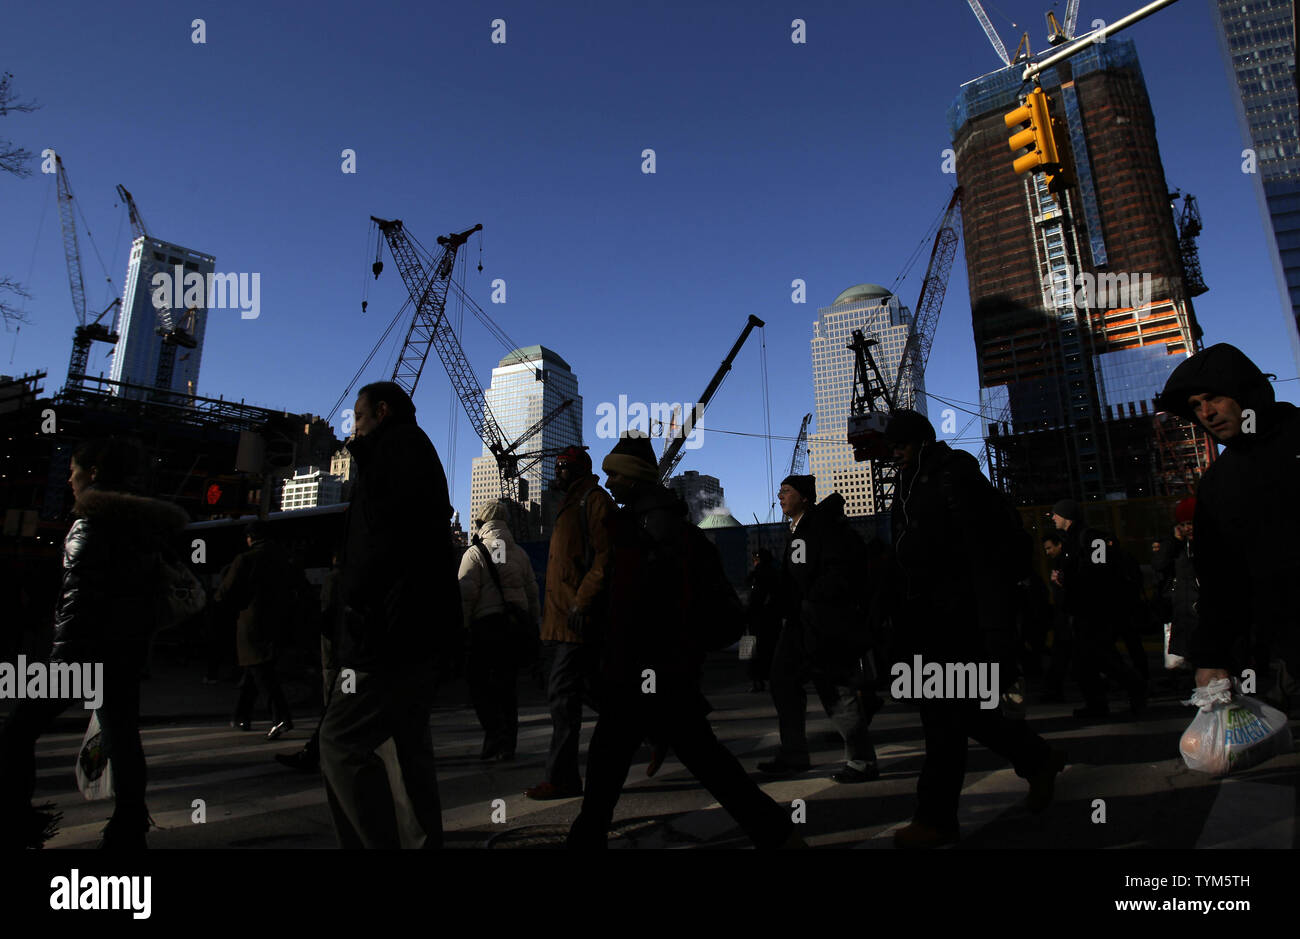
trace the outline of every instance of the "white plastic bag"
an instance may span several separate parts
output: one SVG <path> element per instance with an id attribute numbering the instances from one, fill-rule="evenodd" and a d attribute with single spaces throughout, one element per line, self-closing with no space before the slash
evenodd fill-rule
<path id="1" fill-rule="evenodd" d="M 756 643 L 756 637 L 747 631 L 740 639 L 738 645 L 738 657 L 740 661 L 747 661 L 752 660 L 755 651 Z"/>
<path id="2" fill-rule="evenodd" d="M 1176 670 L 1184 667 L 1185 661 L 1184 657 L 1170 653 L 1170 646 L 1172 630 L 1172 623 L 1165 623 L 1163 627 L 1164 639 L 1164 666 L 1166 670 Z"/>
<path id="3" fill-rule="evenodd" d="M 102 731 L 96 709 L 92 714 L 79 753 L 75 768 L 75 774 L 78 787 L 87 800 L 98 800 L 111 798 L 114 793 L 111 765 L 103 746 Z"/>
<path id="4" fill-rule="evenodd" d="M 1180 740 L 1180 752 L 1189 769 L 1213 775 L 1222 775 L 1243 770 L 1292 749 L 1292 739 L 1286 715 L 1253 697 L 1233 694 L 1230 679 L 1220 679 L 1195 689 L 1191 699 L 1184 703 L 1196 705 L 1200 710 Z"/>

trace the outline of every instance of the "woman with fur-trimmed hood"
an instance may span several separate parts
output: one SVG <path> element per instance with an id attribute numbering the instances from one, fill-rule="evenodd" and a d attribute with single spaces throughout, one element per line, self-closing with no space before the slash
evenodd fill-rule
<path id="1" fill-rule="evenodd" d="M 73 492 L 75 521 L 64 541 L 62 586 L 54 617 L 53 662 L 103 664 L 99 719 L 114 778 L 115 811 L 103 834 L 102 848 L 143 848 L 150 820 L 145 802 L 146 771 L 139 731 L 139 689 L 150 638 L 157 624 L 157 605 L 162 592 L 161 557 L 189 520 L 182 510 L 166 502 L 131 494 L 144 461 L 138 445 L 116 437 L 84 443 L 73 455 L 69 482 Z M 35 782 L 35 742 L 74 701 L 66 699 L 24 699 L 12 714 L 0 739 L 0 839 L 27 846 L 41 842 L 56 819 L 38 812 L 29 805 Z"/>

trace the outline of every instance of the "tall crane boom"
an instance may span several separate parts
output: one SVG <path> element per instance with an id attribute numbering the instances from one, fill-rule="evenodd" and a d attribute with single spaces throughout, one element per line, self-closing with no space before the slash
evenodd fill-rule
<path id="1" fill-rule="evenodd" d="M 710 401 L 730 369 L 735 358 L 746 340 L 755 327 L 764 327 L 766 323 L 751 313 L 742 332 L 727 355 L 724 359 L 697 403 L 691 406 L 689 415 L 670 444 L 661 457 L 658 467 L 660 483 L 666 482 L 682 459 L 682 448 L 687 438 L 697 425 Z"/>
<path id="2" fill-rule="evenodd" d="M 400 220 L 386 220 L 370 216 L 386 240 L 416 309 L 393 372 L 391 379 L 412 396 L 421 376 L 431 344 L 436 348 L 459 399 L 476 433 L 494 455 L 504 452 L 506 437 L 487 404 L 485 395 L 445 314 L 446 301 L 457 252 L 473 233 L 482 230 L 481 224 L 458 234 L 438 237 L 437 242 L 444 250 L 427 272 Z"/>
<path id="3" fill-rule="evenodd" d="M 55 157 L 57 172 L 56 187 L 64 246 L 74 310 L 77 321 L 67 379 L 65 385 L 70 388 L 79 387 L 86 371 L 91 343 L 98 340 L 115 345 L 120 337 L 100 323 L 101 319 L 121 301 L 115 300 L 91 322 L 87 324 L 85 290 L 75 220 L 74 198 L 62 158 L 56 152 Z"/>
<path id="4" fill-rule="evenodd" d="M 436 238 L 443 251 L 427 268 L 401 221 L 371 217 L 387 243 L 416 309 L 391 378 L 413 397 L 431 346 L 436 348 L 455 391 L 477 435 L 496 459 L 499 473 L 501 498 L 519 502 L 519 480 L 537 460 L 556 455 L 560 449 L 517 452 L 520 445 L 534 436 L 575 402 L 565 399 L 510 443 L 489 407 L 486 396 L 445 313 L 457 252 L 482 225 Z M 378 258 L 371 268 L 377 278 L 383 267 Z"/>
<path id="5" fill-rule="evenodd" d="M 76 231 L 73 198 L 70 185 L 62 158 L 56 152 L 55 157 L 57 173 L 57 194 L 63 238 L 74 311 L 79 326 L 84 326 L 86 321 L 84 280 L 82 275 L 78 240 Z"/>
<path id="6" fill-rule="evenodd" d="M 808 413 L 803 416 L 800 430 L 793 451 L 788 475 L 802 475 L 805 464 L 805 460 L 807 453 L 807 430 L 812 414 Z"/>
<path id="7" fill-rule="evenodd" d="M 1012 62 L 1003 42 L 990 21 L 979 0 L 968 0 L 968 4 L 977 17 L 985 33 L 997 54 L 1004 64 L 1009 66 Z"/>
<path id="8" fill-rule="evenodd" d="M 932 252 L 915 309 L 912 328 L 909 333 L 893 385 L 892 397 L 899 408 L 915 408 L 917 395 L 916 385 L 922 376 L 929 357 L 959 240 L 962 189 L 957 187 L 950 198 L 932 248 Z M 910 373 L 911 379 L 904 385 L 904 377 Z"/>

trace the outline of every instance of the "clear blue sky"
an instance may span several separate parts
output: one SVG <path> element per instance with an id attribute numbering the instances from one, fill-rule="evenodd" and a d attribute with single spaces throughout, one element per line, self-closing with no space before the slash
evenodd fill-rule
<path id="1" fill-rule="evenodd" d="M 438 234 L 484 224 L 483 274 L 471 241 L 468 291 L 519 344 L 545 343 L 572 363 L 585 399 L 584 430 L 597 464 L 613 443 L 593 438 L 599 402 L 694 400 L 752 312 L 768 321 L 764 337 L 751 338 L 705 420 L 705 444 L 681 465 L 720 477 L 737 518 L 766 517 L 770 502 L 765 441 L 709 430 L 764 431 L 759 345 L 767 342 L 772 431 L 792 438 L 812 401 L 808 342 L 816 309 L 859 281 L 891 285 L 947 200 L 954 178 L 941 172 L 948 108 L 959 85 L 1001 65 L 963 0 L 743 3 L 327 3 L 67 4 L 56 15 L 39 4 L 10 4 L 2 18 L 0 66 L 41 110 L 0 120 L 0 135 L 38 153 L 47 146 L 60 152 L 108 273 L 120 292 L 130 238 L 113 186 L 125 184 L 158 236 L 216 256 L 218 271 L 261 273 L 261 318 L 214 310 L 209 322 L 199 391 L 297 412 L 327 412 L 405 297 L 392 260 L 359 311 L 374 247 L 365 243 L 369 214 L 400 218 L 428 246 Z M 1242 142 L 1207 0 L 1185 0 L 1132 28 L 1151 96 L 1168 183 L 1198 195 L 1206 229 L 1199 243 L 1208 292 L 1195 302 L 1208 342 L 1232 341 L 1281 379 L 1297 375 L 1250 177 L 1240 172 Z M 63 383 L 74 325 L 51 175 L 0 178 L 0 271 L 28 285 L 30 324 L 0 337 L 0 371 L 48 370 L 50 392 Z M 963 256 L 959 251 L 927 374 L 929 391 L 965 403 L 979 400 Z M 437 361 L 430 362 L 415 396 L 421 420 L 448 464 L 458 509 L 468 511 L 470 459 L 481 451 Z M 1035 48 L 1046 46 L 1042 0 L 1000 0 L 987 10 L 1009 48 L 1028 27 Z M 468 316 L 462 341 L 484 384 L 503 350 Z M 88 304 L 99 310 L 113 297 L 86 234 L 81 235 Z M 1119 18 L 1138 1 L 1083 0 L 1079 25 Z M 774 478 L 784 476 L 792 441 L 773 441 Z M 395 352 L 390 344 L 364 377 L 386 378 Z M 898 290 L 913 307 L 924 260 Z M 508 303 L 490 304 L 490 281 L 506 280 Z M 791 304 L 792 279 L 808 282 L 808 304 Z M 807 21 L 807 44 L 789 41 L 793 18 Z M 206 19 L 206 45 L 190 42 L 193 17 Z M 357 174 L 340 172 L 342 149 L 357 151 Z M 641 173 L 642 149 L 656 150 L 657 174 Z M 506 44 L 491 44 L 491 22 L 506 19 Z M 109 370 L 103 346 L 95 346 L 91 370 Z M 460 424 L 452 459 L 448 417 Z M 1278 385 L 1293 400 L 1300 381 Z"/>

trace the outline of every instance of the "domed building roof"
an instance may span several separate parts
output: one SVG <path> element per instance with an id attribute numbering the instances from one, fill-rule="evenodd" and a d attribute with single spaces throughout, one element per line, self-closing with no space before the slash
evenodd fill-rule
<path id="1" fill-rule="evenodd" d="M 892 292 L 880 285 L 869 283 L 863 283 L 851 287 L 841 292 L 833 301 L 832 306 L 847 302 L 888 298 L 893 296 Z"/>
<path id="2" fill-rule="evenodd" d="M 705 530 L 723 528 L 732 528 L 743 527 L 741 523 L 729 513 L 707 515 L 698 525 L 699 528 Z"/>

